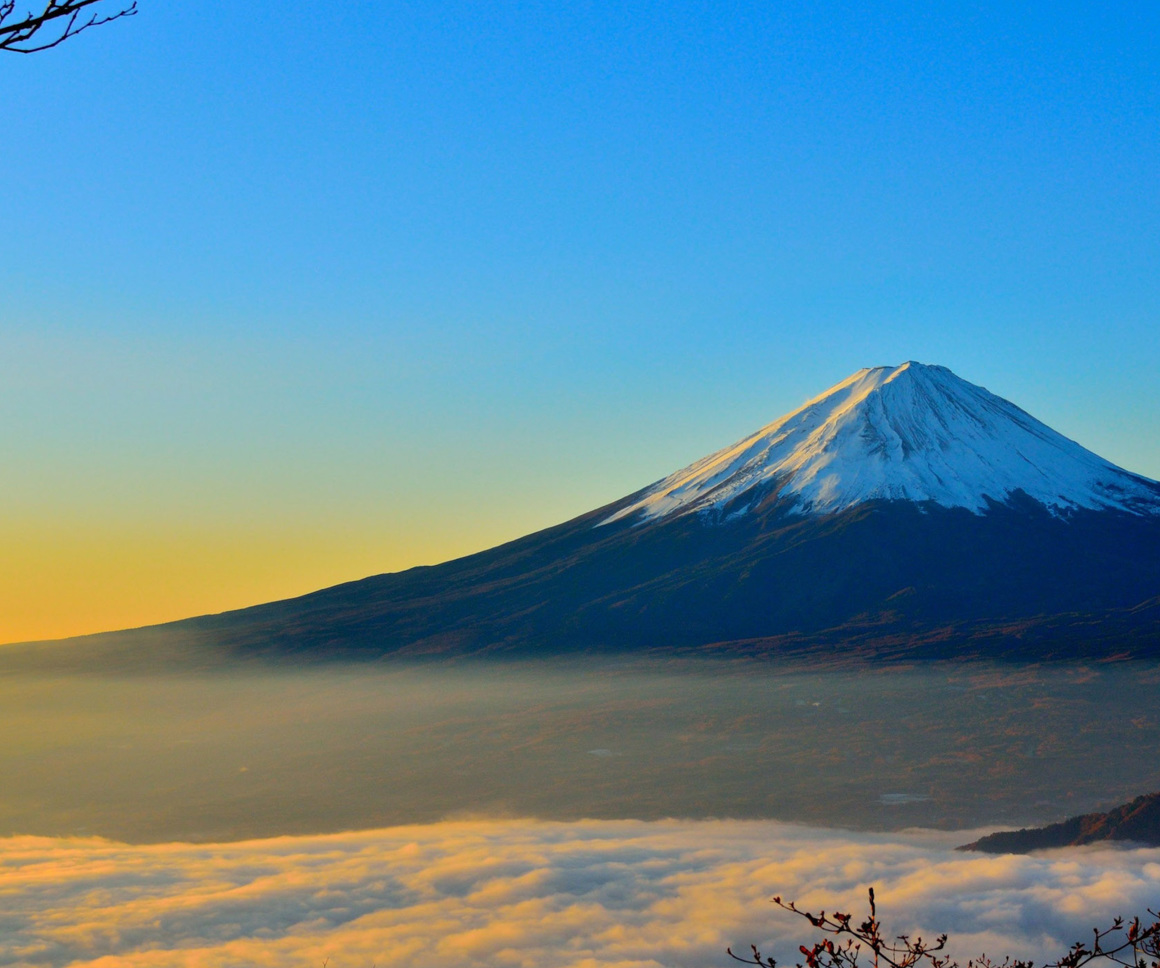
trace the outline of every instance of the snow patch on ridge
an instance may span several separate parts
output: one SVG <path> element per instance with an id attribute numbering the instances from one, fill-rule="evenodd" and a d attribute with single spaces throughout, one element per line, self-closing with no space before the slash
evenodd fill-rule
<path id="1" fill-rule="evenodd" d="M 754 500 L 776 486 L 781 497 L 796 498 L 793 509 L 799 513 L 831 513 L 874 499 L 926 502 L 983 513 L 991 502 L 1003 503 L 1020 491 L 1057 514 L 1080 508 L 1113 509 L 1139 513 L 1160 513 L 1160 484 L 1122 469 L 1058 433 L 1008 401 L 962 379 L 944 367 L 908 362 L 899 366 L 864 369 L 756 433 L 681 470 L 650 487 L 639 500 L 601 522 L 606 524 L 638 513 L 645 520 L 720 508 L 752 491 Z"/>

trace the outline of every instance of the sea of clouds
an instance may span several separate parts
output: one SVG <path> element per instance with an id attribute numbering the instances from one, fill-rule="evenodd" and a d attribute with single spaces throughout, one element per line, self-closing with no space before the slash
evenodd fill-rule
<path id="1" fill-rule="evenodd" d="M 480 820 L 210 845 L 172 844 L 133 846 L 97 839 L 8 838 L 0 841 L 0 964 L 67 966 L 301 966 L 414 968 L 438 966 L 681 968 L 730 964 L 724 949 L 746 950 L 751 942 L 790 960 L 810 927 L 769 904 L 775 892 L 816 908 L 863 910 L 866 887 L 875 885 L 887 927 L 930 935 L 947 931 L 956 955 L 1054 955 L 1111 915 L 1141 913 L 1160 904 L 1160 850 L 1074 849 L 1030 857 L 962 854 L 951 849 L 971 835 L 923 832 L 869 835 L 761 821 L 559 822 Z"/>

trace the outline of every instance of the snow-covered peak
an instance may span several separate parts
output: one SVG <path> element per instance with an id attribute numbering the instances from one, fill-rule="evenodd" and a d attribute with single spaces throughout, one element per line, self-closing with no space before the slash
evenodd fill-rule
<path id="1" fill-rule="evenodd" d="M 601 523 L 607 523 L 638 513 L 646 520 L 721 507 L 748 494 L 756 501 L 774 487 L 782 498 L 796 498 L 792 508 L 799 513 L 830 513 L 875 499 L 933 502 L 978 513 L 1020 491 L 1058 514 L 1078 508 L 1117 509 L 1140 513 L 1160 513 L 1160 484 L 1123 470 L 1058 433 L 1009 402 L 939 366 L 908 362 L 899 366 L 864 369 L 738 443 L 702 459 L 650 487 L 639 500 Z M 743 499 L 733 504 L 729 513 L 743 513 L 749 506 Z"/>

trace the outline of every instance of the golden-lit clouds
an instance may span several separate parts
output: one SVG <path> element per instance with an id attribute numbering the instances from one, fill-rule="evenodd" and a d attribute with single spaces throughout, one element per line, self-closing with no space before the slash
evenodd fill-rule
<path id="1" fill-rule="evenodd" d="M 0 899 L 6 928 L 0 936 L 0 963 L 57 966 L 317 965 L 328 957 L 333 968 L 374 963 L 392 968 L 468 964 L 517 968 L 700 966 L 726 963 L 724 948 L 756 942 L 778 955 L 792 955 L 803 936 L 799 922 L 774 913 L 767 900 L 775 891 L 818 906 L 857 905 L 868 884 L 877 885 L 885 918 L 897 930 L 950 931 L 958 953 L 1051 953 L 1090 928 L 1092 919 L 1154 907 L 1160 890 L 1160 850 L 1077 851 L 1039 857 L 964 855 L 949 850 L 962 834 L 862 835 L 764 822 L 587 822 L 479 821 L 214 845 L 127 846 L 107 841 L 16 838 L 0 841 Z"/>

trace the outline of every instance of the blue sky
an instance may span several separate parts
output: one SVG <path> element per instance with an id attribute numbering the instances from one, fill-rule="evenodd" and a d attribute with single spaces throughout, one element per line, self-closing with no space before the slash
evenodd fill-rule
<path id="1" fill-rule="evenodd" d="M 862 366 L 916 359 L 948 365 L 1128 468 L 1160 478 L 1160 238 L 1158 9 L 1148 5 L 702 4 L 331 4 L 300 12 L 266 2 L 174 4 L 143 0 L 139 16 L 98 29 L 45 54 L 0 59 L 6 122 L 0 141 L 0 175 L 8 189 L 0 221 L 0 527 L 22 595 L 43 603 L 0 638 L 110 627 L 236 605 L 482 548 L 609 501 L 747 433 Z"/>

